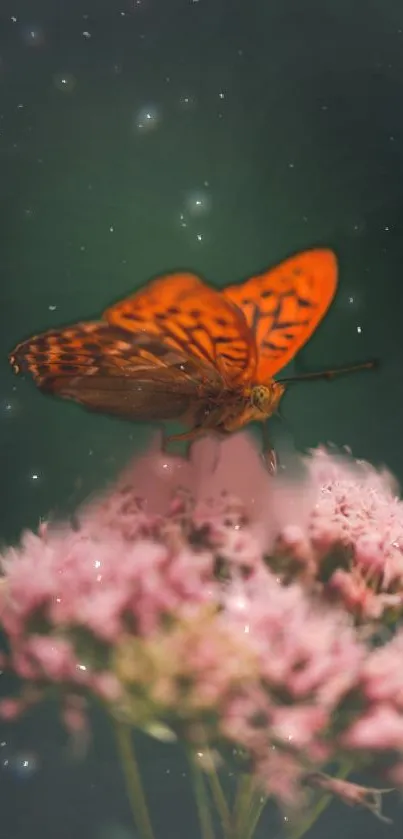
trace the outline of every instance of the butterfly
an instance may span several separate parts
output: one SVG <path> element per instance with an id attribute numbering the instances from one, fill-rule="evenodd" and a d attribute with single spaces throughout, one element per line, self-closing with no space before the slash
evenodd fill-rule
<path id="1" fill-rule="evenodd" d="M 179 421 L 190 429 L 174 439 L 190 439 L 209 431 L 229 433 L 239 430 L 252 421 L 264 421 L 276 412 L 288 380 L 277 381 L 273 378 L 295 355 L 311 336 L 326 313 L 336 293 L 338 272 L 336 255 L 329 249 L 312 249 L 295 255 L 280 264 L 237 285 L 230 285 L 220 290 L 213 288 L 192 273 L 171 273 L 153 280 L 132 295 L 108 308 L 99 321 L 85 321 L 37 335 L 19 344 L 8 357 L 15 373 L 30 373 L 36 385 L 44 392 L 75 401 L 90 410 L 138 421 Z"/>

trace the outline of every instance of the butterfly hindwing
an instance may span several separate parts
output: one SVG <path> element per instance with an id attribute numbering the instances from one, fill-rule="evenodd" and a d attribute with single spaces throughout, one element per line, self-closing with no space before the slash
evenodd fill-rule
<path id="1" fill-rule="evenodd" d="M 103 322 L 86 322 L 61 330 L 53 330 L 34 337 L 18 345 L 9 358 L 16 372 L 28 372 L 43 391 L 76 401 L 89 409 L 130 419 L 155 420 L 178 418 L 187 412 L 192 402 L 213 398 L 222 388 L 222 381 L 217 371 L 203 362 L 158 341 L 155 337 L 144 333 L 137 336 Z"/>

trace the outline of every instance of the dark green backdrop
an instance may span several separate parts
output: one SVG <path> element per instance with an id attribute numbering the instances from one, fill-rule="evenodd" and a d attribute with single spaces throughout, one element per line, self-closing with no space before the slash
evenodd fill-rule
<path id="1" fill-rule="evenodd" d="M 6 356 L 15 343 L 37 331 L 99 314 L 111 302 L 142 285 L 153 274 L 179 268 L 191 268 L 218 285 L 237 281 L 305 247 L 324 245 L 336 248 L 341 268 L 340 290 L 332 310 L 293 368 L 301 372 L 378 356 L 381 370 L 335 381 L 299 385 L 283 401 L 284 422 L 274 424 L 273 434 L 281 446 L 300 449 L 328 441 L 351 446 L 354 454 L 387 466 L 403 479 L 403 312 L 403 8 L 391 0 L 147 0 L 2 0 L 0 15 L 0 265 L 1 278 L 0 379 L 1 537 L 6 543 L 50 512 L 63 514 L 90 492 L 102 487 L 144 443 L 151 430 L 84 413 L 75 406 L 45 398 L 29 382 L 12 376 Z M 4 839 L 51 838 L 127 839 L 128 814 L 102 723 L 96 750 L 83 765 L 60 757 L 58 724 L 46 711 L 17 730 L 4 729 L 3 767 L 0 771 L 1 835 Z M 335 834 L 401 836 L 397 804 L 395 828 L 385 828 L 364 815 L 334 808 L 322 830 Z M 166 797 L 167 809 L 186 779 L 168 753 L 150 760 L 153 792 Z M 195 833 L 190 814 L 171 807 L 172 823 L 162 820 L 160 837 L 181 839 Z M 30 749 L 32 774 L 22 764 Z M 266 823 L 261 836 L 275 836 Z"/>

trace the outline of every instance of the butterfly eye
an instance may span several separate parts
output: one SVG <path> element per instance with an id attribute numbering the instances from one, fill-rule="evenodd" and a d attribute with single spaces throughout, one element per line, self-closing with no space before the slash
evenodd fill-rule
<path id="1" fill-rule="evenodd" d="M 256 386 L 252 388 L 251 397 L 251 402 L 253 406 L 264 413 L 266 413 L 271 403 L 271 392 L 270 388 L 263 386 Z"/>
<path id="2" fill-rule="evenodd" d="M 269 415 L 273 413 L 276 409 L 284 390 L 284 386 L 277 382 L 273 381 L 270 386 L 260 385 L 252 388 L 250 399 L 253 406 L 263 413 Z"/>

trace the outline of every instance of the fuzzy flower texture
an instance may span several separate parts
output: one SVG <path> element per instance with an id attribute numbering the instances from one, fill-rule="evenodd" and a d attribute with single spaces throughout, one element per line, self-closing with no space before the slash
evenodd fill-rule
<path id="1" fill-rule="evenodd" d="M 25 533 L 19 546 L 3 552 L 0 591 L 0 621 L 9 647 L 2 663 L 19 677 L 20 691 L 17 697 L 2 698 L 0 712 L 4 718 L 15 718 L 51 688 L 58 688 L 67 725 L 79 730 L 88 697 L 95 697 L 114 715 L 143 730 L 177 738 L 196 751 L 209 749 L 218 762 L 240 758 L 264 791 L 286 806 L 302 798 L 310 786 L 319 787 L 375 809 L 375 791 L 356 793 L 362 789 L 325 774 L 326 766 L 346 764 L 379 771 L 378 777 L 403 787 L 403 632 L 397 628 L 403 605 L 403 507 L 390 476 L 350 457 L 320 449 L 303 458 L 304 477 L 270 476 L 250 436 L 241 433 L 221 443 L 206 439 L 193 445 L 188 458 L 168 456 L 157 446 L 130 467 L 106 494 L 78 511 L 72 525 L 43 524 L 37 534 Z"/>

